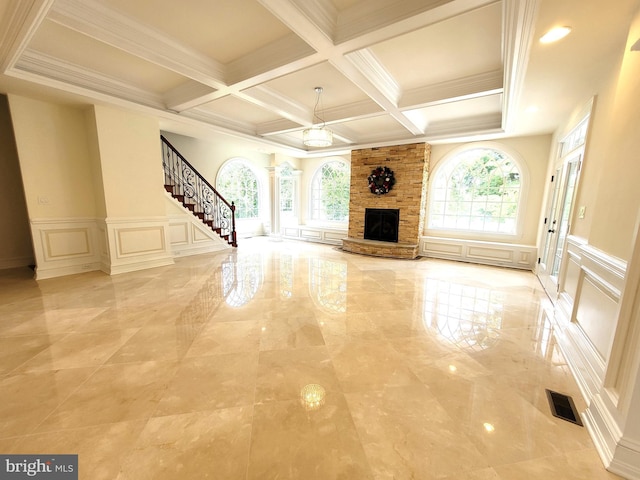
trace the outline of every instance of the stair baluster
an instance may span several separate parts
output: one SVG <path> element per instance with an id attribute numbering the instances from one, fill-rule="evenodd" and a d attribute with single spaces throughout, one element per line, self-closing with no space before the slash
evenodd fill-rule
<path id="1" fill-rule="evenodd" d="M 188 209 L 206 225 L 232 246 L 237 248 L 237 238 L 235 220 L 235 206 L 234 202 L 229 203 L 175 148 L 165 137 L 161 135 L 165 190 Z"/>

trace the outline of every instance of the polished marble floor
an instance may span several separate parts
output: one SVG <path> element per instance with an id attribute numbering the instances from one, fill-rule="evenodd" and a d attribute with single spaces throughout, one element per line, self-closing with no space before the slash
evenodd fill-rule
<path id="1" fill-rule="evenodd" d="M 79 453 L 81 480 L 201 479 L 454 479 L 458 480 L 579 479 L 616 479 L 603 468 L 586 429 L 551 416 L 544 388 L 572 395 L 580 411 L 586 407 L 555 341 L 552 324 L 543 314 L 547 300 L 535 276 L 527 272 L 428 259 L 394 260 L 347 254 L 331 246 L 259 238 L 243 240 L 235 251 L 178 259 L 175 265 L 111 277 L 96 272 L 36 282 L 28 269 L 0 271 L 0 453 Z"/>

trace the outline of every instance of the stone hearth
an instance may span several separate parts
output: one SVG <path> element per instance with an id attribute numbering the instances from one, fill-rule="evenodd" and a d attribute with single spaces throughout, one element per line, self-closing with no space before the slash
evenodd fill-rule
<path id="1" fill-rule="evenodd" d="M 426 203 L 426 193 L 430 152 L 430 145 L 425 143 L 355 150 L 351 154 L 351 178 L 348 238 L 343 239 L 343 250 L 351 252 L 393 258 L 417 258 L 419 238 L 424 226 L 424 215 Z M 397 242 L 370 240 L 364 238 L 365 209 L 398 209 L 400 217 Z M 395 184 L 388 193 L 381 195 L 374 194 L 369 190 L 367 178 L 375 167 L 388 167 L 394 172 Z"/>

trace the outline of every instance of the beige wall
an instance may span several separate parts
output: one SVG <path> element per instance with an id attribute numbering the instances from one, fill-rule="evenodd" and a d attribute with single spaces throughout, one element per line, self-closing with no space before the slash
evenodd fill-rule
<path id="1" fill-rule="evenodd" d="M 93 188 L 93 178 L 89 161 L 89 151 L 84 112 L 78 108 L 53 104 L 10 94 L 9 101 L 29 216 L 30 220 L 39 219 L 68 218 L 76 217 L 93 218 L 96 212 Z"/>
<path id="2" fill-rule="evenodd" d="M 270 155 L 262 152 L 244 147 L 238 147 L 231 142 L 227 143 L 210 142 L 203 140 L 165 132 L 161 132 L 177 150 L 215 187 L 216 177 L 220 168 L 227 160 L 238 157 L 248 160 L 256 167 L 256 173 L 260 176 L 261 180 L 266 180 L 268 177 L 267 167 L 271 166 Z"/>
<path id="3" fill-rule="evenodd" d="M 592 131 L 592 146 L 584 163 L 594 164 L 598 178 L 585 178 L 581 186 L 581 198 L 585 198 L 591 192 L 596 201 L 593 206 L 588 223 L 589 229 L 577 228 L 575 232 L 586 236 L 590 244 L 616 257 L 626 260 L 630 258 L 635 225 L 638 219 L 640 200 L 640 84 L 640 52 L 630 52 L 631 44 L 640 38 L 640 14 L 637 14 L 632 24 L 628 43 L 625 49 L 620 70 L 612 72 L 609 88 L 599 99 Z"/>
<path id="4" fill-rule="evenodd" d="M 92 106 L 85 111 L 85 118 L 87 131 L 89 151 L 89 155 L 88 159 L 91 165 L 92 178 L 93 178 L 94 195 L 96 206 L 96 213 L 97 217 L 103 219 L 107 217 L 105 197 L 104 182 L 101 165 L 100 152 L 98 146 L 98 129 L 94 107 Z"/>
<path id="5" fill-rule="evenodd" d="M 9 110 L 7 97 L 0 94 L 0 170 L 2 174 L 0 178 L 0 221 L 4 227 L 0 229 L 0 268 L 30 265 L 33 261 L 33 250 L 23 186 L 14 136 Z"/>
<path id="6" fill-rule="evenodd" d="M 513 243 L 536 245 L 540 219 L 540 212 L 543 205 L 543 198 L 547 179 L 546 175 L 551 145 L 551 135 L 520 137 L 496 140 L 489 142 L 481 142 L 461 144 L 432 145 L 430 168 L 430 179 L 444 158 L 461 147 L 484 146 L 489 146 L 501 149 L 515 157 L 527 167 L 529 180 L 526 195 L 521 204 L 523 218 L 522 228 L 520 234 L 509 240 Z M 501 237 L 493 236 L 468 234 L 463 237 L 469 239 L 487 239 L 500 241 Z M 451 233 L 439 233 L 435 230 L 428 230 L 429 235 L 438 236 L 447 236 Z"/>
<path id="7" fill-rule="evenodd" d="M 165 207 L 159 125 L 157 119 L 110 107 L 94 106 L 97 137 L 103 183 L 107 217 L 112 218 L 165 216 Z"/>

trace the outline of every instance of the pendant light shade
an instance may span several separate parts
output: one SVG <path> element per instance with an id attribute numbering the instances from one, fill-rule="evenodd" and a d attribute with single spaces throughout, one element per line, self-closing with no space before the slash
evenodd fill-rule
<path id="1" fill-rule="evenodd" d="M 306 146 L 315 147 L 324 147 L 331 146 L 333 142 L 333 132 L 325 127 L 313 127 L 303 130 L 303 142 Z"/>
<path id="2" fill-rule="evenodd" d="M 314 89 L 316 93 L 316 102 L 314 108 L 314 121 L 316 118 L 322 123 L 318 126 L 314 126 L 303 130 L 303 144 L 310 147 L 327 147 L 332 145 L 333 141 L 333 132 L 325 126 L 325 122 L 321 111 L 318 115 L 318 109 L 321 99 L 321 95 L 323 91 L 323 87 L 315 87 Z"/>

